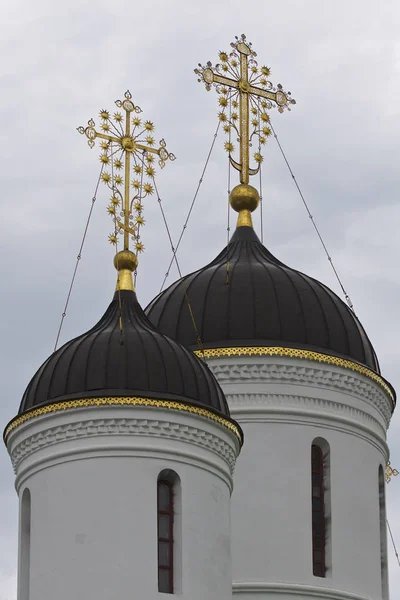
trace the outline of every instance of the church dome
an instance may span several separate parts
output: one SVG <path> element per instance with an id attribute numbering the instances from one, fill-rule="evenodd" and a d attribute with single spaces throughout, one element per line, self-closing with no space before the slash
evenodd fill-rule
<path id="1" fill-rule="evenodd" d="M 57 402 L 83 398 L 140 397 L 148 399 L 163 400 L 199 406 L 229 417 L 229 411 L 223 392 L 206 365 L 182 345 L 156 330 L 144 313 L 137 300 L 135 292 L 127 289 L 117 292 L 104 315 L 92 329 L 68 342 L 50 356 L 33 377 L 24 394 L 19 411 L 20 415 L 31 409 Z M 122 323 L 122 332 L 120 328 L 120 319 Z"/>
<path id="2" fill-rule="evenodd" d="M 379 365 L 373 348 L 362 326 L 355 315 L 341 299 L 326 286 L 312 278 L 285 265 L 272 255 L 261 243 L 249 222 L 249 226 L 239 226 L 229 244 L 213 261 L 203 268 L 180 279 L 154 299 L 146 309 L 150 321 L 162 332 L 193 350 L 198 350 L 197 339 L 185 294 L 187 294 L 195 323 L 204 348 L 221 348 L 251 346 L 298 348 L 346 358 L 362 364 L 379 373 Z"/>

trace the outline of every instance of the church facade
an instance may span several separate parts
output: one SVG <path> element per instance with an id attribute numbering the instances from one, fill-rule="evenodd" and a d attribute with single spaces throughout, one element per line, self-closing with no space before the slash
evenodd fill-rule
<path id="1" fill-rule="evenodd" d="M 115 224 L 114 244 L 120 233 L 125 244 L 113 261 L 118 273 L 116 293 L 102 318 L 88 331 L 58 348 L 37 371 L 26 389 L 16 416 L 5 428 L 4 438 L 15 472 L 19 506 L 18 600 L 125 600 L 131 597 L 152 600 L 176 596 L 185 600 L 389 600 L 384 472 L 389 458 L 386 434 L 395 405 L 395 391 L 382 376 L 374 348 L 354 312 L 324 284 L 280 262 L 259 240 L 252 226 L 252 213 L 260 203 L 257 190 L 248 183 L 254 170 L 249 161 L 249 129 L 252 94 L 260 98 L 259 116 L 265 123 L 266 100 L 284 108 L 291 102 L 283 90 L 256 86 L 254 53 L 243 35 L 235 42 L 232 55 L 220 54 L 222 68 L 202 67 L 196 71 L 208 88 L 217 84 L 219 94 L 241 113 L 239 162 L 229 157 L 242 182 L 231 191 L 230 203 L 238 215 L 236 231 L 226 248 L 209 264 L 172 284 L 143 310 L 137 301 L 132 274 L 137 269 L 143 196 L 151 190 L 141 187 L 132 201 L 129 180 L 131 165 L 154 177 L 151 155 L 172 160 L 163 140 L 155 151 L 148 120 L 146 141 L 140 146 L 130 128 L 139 112 L 128 95 L 119 105 L 125 113 L 125 127 L 118 138 L 110 134 L 108 111 L 102 111 L 102 131 L 96 131 L 93 121 L 82 131 L 91 143 L 99 137 L 105 165 L 116 144 L 125 161 L 124 191 L 118 192 L 113 179 L 102 178 L 114 191 L 109 210 Z M 226 74 L 232 66 L 238 69 L 238 85 Z M 147 156 L 141 165 L 134 160 L 138 149 Z M 231 86 L 240 101 L 222 90 Z M 259 81 L 268 76 L 261 68 Z M 122 222 L 116 214 L 120 205 Z"/>

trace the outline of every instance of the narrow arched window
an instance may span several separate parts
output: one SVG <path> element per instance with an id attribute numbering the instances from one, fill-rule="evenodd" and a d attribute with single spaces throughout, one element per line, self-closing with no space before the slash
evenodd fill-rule
<path id="1" fill-rule="evenodd" d="M 165 469 L 159 473 L 157 481 L 157 544 L 158 578 L 158 591 L 163 593 L 178 594 L 182 593 L 182 493 L 180 476 L 172 469 Z"/>
<path id="2" fill-rule="evenodd" d="M 380 532 L 380 542 L 381 576 L 382 600 L 388 600 L 388 572 L 387 549 L 387 539 L 386 516 L 385 489 L 384 471 L 382 466 L 380 464 L 378 474 L 379 498 L 379 510 Z"/>
<path id="3" fill-rule="evenodd" d="M 170 593 L 174 593 L 174 574 L 173 570 L 174 564 L 174 541 L 173 537 L 174 527 L 174 501 L 173 486 L 171 482 L 165 479 L 159 479 L 157 486 L 157 498 L 158 530 L 158 588 L 159 592 Z"/>
<path id="4" fill-rule="evenodd" d="M 19 562 L 18 600 L 29 600 L 30 574 L 30 557 L 31 535 L 31 497 L 30 490 L 25 488 L 22 495 L 20 510 L 20 537 Z"/>
<path id="5" fill-rule="evenodd" d="M 324 463 L 323 450 L 319 445 L 313 444 L 311 453 L 312 473 L 312 550 L 313 576 L 326 577 L 326 563 L 325 558 L 326 536 L 326 530 L 325 526 L 326 520 L 324 496 Z"/>

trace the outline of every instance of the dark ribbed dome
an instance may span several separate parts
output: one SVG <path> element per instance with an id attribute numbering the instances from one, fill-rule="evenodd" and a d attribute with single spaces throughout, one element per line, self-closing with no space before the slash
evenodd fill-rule
<path id="1" fill-rule="evenodd" d="M 117 292 L 102 319 L 89 331 L 67 343 L 48 358 L 32 379 L 22 399 L 19 414 L 39 405 L 78 398 L 122 396 L 139 396 L 152 399 L 170 399 L 179 402 L 200 405 L 229 417 L 229 411 L 223 392 L 206 365 L 184 347 L 157 331 L 147 318 L 132 291 Z M 122 335 L 120 331 L 120 316 L 122 316 Z"/>
<path id="2" fill-rule="evenodd" d="M 208 348 L 242 346 L 276 346 L 300 348 L 344 357 L 362 363 L 379 373 L 379 367 L 374 350 L 363 328 L 355 315 L 340 298 L 324 285 L 314 279 L 286 266 L 278 260 L 263 246 L 252 228 L 248 226 L 240 226 L 236 231 L 229 245 L 209 265 L 179 280 L 153 300 L 146 310 L 149 320 L 163 333 L 192 349 L 197 349 L 196 337 L 185 294 L 189 297 L 192 312 L 204 347 Z"/>

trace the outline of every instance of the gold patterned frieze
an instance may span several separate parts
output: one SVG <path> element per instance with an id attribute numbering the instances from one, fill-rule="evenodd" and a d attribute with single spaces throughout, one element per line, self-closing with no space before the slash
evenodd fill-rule
<path id="1" fill-rule="evenodd" d="M 393 391 L 384 379 L 372 370 L 367 367 L 347 359 L 303 349 L 279 347 L 256 347 L 258 346 L 250 347 L 245 346 L 241 347 L 209 348 L 211 349 L 198 350 L 194 352 L 199 358 L 208 359 L 233 356 L 278 356 L 304 359 L 337 366 L 357 372 L 371 379 L 380 385 L 392 400 L 393 409 L 395 405 L 395 399 Z"/>
<path id="2" fill-rule="evenodd" d="M 72 409 L 106 406 L 136 406 L 162 408 L 194 414 L 203 417 L 221 425 L 235 434 L 242 444 L 242 433 L 235 423 L 204 408 L 176 401 L 157 399 L 152 399 L 141 397 L 93 397 L 95 398 L 77 399 L 51 403 L 31 410 L 12 420 L 7 427 L 4 433 L 4 440 L 7 441 L 7 436 L 16 428 L 20 425 L 36 417 Z"/>

